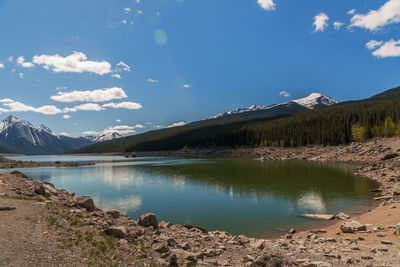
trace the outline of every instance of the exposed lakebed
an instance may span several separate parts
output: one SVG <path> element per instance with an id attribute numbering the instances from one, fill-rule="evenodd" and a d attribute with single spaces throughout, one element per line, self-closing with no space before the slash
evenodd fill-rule
<path id="1" fill-rule="evenodd" d="M 19 170 L 34 179 L 53 183 L 57 188 L 63 188 L 81 195 L 90 195 L 101 209 L 118 209 L 135 218 L 144 213 L 153 212 L 157 214 L 157 219 L 179 224 L 189 223 L 203 227 L 209 230 L 223 230 L 235 234 L 243 234 L 254 237 L 268 237 L 276 235 L 291 228 L 303 229 L 324 223 L 313 221 L 297 215 L 303 213 L 326 213 L 335 214 L 341 211 L 352 213 L 363 212 L 374 204 L 369 189 L 377 187 L 376 183 L 367 179 L 354 176 L 350 165 L 328 165 L 299 161 L 268 161 L 262 162 L 249 159 L 187 159 L 165 158 L 136 158 L 126 162 L 124 157 L 42 156 L 15 157 L 11 159 L 48 162 L 63 161 L 96 161 L 96 165 L 73 168 L 58 167 L 25 168 Z"/>

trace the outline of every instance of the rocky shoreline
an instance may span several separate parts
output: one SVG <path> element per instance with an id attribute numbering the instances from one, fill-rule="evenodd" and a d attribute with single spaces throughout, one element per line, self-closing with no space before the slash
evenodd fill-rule
<path id="1" fill-rule="evenodd" d="M 157 155 L 170 156 L 226 157 L 239 156 L 252 157 L 258 160 L 281 160 L 296 159 L 325 162 L 352 162 L 358 164 L 357 174 L 380 182 L 380 188 L 375 190 L 378 207 L 363 215 L 352 218 L 345 214 L 335 215 L 336 222 L 328 227 L 297 233 L 295 229 L 277 239 L 256 239 L 243 236 L 233 236 L 226 232 L 218 231 L 209 232 L 203 228 L 190 225 L 175 225 L 165 222 L 157 222 L 155 214 L 146 214 L 135 220 L 115 210 L 105 212 L 95 207 L 91 198 L 86 196 L 77 197 L 72 193 L 62 189 L 56 189 L 53 185 L 32 180 L 20 173 L 0 174 L 0 216 L 0 265 L 13 266 L 37 265 L 42 266 L 85 266 L 89 265 L 122 266 L 377 266 L 400 266 L 400 158 L 397 153 L 400 149 L 400 137 L 389 139 L 375 139 L 367 142 L 335 147 L 277 148 L 244 149 L 232 150 L 186 150 L 160 153 Z"/>
<path id="2" fill-rule="evenodd" d="M 77 167 L 84 166 L 93 165 L 96 163 L 90 162 L 83 163 L 79 162 L 61 162 L 49 163 L 45 163 L 30 161 L 21 161 L 13 160 L 2 157 L 0 157 L 0 169 L 24 168 L 39 167 Z"/>

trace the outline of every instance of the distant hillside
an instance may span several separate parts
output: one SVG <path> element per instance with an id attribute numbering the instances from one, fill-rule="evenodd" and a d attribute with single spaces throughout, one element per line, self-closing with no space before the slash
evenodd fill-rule
<path id="1" fill-rule="evenodd" d="M 185 126 L 150 132 L 113 141 L 101 143 L 81 149 L 74 152 L 101 152 L 124 151 L 148 151 L 181 149 L 187 147 L 213 147 L 296 146 L 311 144 L 335 145 L 348 143 L 354 140 L 362 140 L 377 136 L 389 136 L 400 132 L 400 98 L 396 96 L 400 94 L 400 88 L 396 88 L 367 99 L 293 113 L 285 113 L 262 118 L 220 122 L 212 120 L 194 123 Z"/>

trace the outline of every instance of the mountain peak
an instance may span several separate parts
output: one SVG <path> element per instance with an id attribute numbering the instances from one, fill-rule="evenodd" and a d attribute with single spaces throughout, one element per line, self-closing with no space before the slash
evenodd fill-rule
<path id="1" fill-rule="evenodd" d="M 310 109 L 312 109 L 318 107 L 327 106 L 339 103 L 338 101 L 330 97 L 320 93 L 312 93 L 308 96 L 303 98 L 293 100 L 291 101 Z"/>

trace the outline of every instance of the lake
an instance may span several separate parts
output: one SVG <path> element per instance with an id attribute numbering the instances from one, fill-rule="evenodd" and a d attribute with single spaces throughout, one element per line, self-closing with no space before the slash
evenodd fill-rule
<path id="1" fill-rule="evenodd" d="M 66 189 L 79 195 L 91 195 L 96 205 L 105 210 L 117 208 L 135 219 L 145 213 L 154 212 L 158 219 L 178 224 L 194 224 L 210 230 L 221 230 L 236 234 L 244 234 L 251 237 L 269 237 L 276 236 L 292 228 L 300 230 L 327 224 L 297 216 L 302 213 L 324 213 L 335 214 L 341 211 L 352 214 L 364 212 L 374 204 L 369 189 L 377 187 L 375 182 L 352 175 L 353 166 L 341 164 L 329 165 L 299 161 L 267 161 L 263 162 L 250 159 L 190 159 L 168 158 L 135 158 L 128 161 L 123 157 L 77 156 L 25 156 L 21 157 L 8 157 L 14 159 L 48 162 L 61 161 L 95 161 L 96 165 L 73 168 L 59 167 L 27 168 L 19 170 L 36 180 L 53 183 L 56 187 Z"/>

